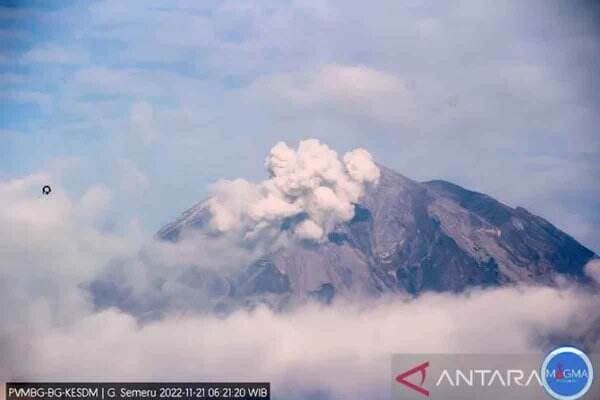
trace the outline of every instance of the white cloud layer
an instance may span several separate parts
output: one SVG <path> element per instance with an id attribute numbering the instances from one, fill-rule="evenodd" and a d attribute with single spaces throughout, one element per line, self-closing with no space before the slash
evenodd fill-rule
<path id="1" fill-rule="evenodd" d="M 29 360 L 17 373 L 30 378 L 134 380 L 199 380 L 203 381 L 244 380 L 271 381 L 274 394 L 286 398 L 306 398 L 310 392 L 323 392 L 333 399 L 388 399 L 390 358 L 393 353 L 461 352 L 508 353 L 544 351 L 537 335 L 574 331 L 583 334 L 590 328 L 589 316 L 600 304 L 600 297 L 588 295 L 575 289 L 558 289 L 523 287 L 472 292 L 468 295 L 428 295 L 406 302 L 397 299 L 365 304 L 361 307 L 340 304 L 325 308 L 309 305 L 290 314 L 276 314 L 266 309 L 238 313 L 225 318 L 190 316 L 175 316 L 141 326 L 131 316 L 112 310 L 91 314 L 69 325 L 45 327 L 34 334 Z M 552 303 L 552 313 L 540 313 L 540 308 Z"/>

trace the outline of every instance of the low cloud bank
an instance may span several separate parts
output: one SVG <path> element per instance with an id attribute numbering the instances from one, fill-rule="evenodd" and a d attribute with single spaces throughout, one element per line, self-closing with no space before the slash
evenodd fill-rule
<path id="1" fill-rule="evenodd" d="M 239 312 L 226 318 L 191 316 L 174 316 L 140 326 L 133 317 L 113 310 L 90 314 L 67 326 L 47 326 L 35 333 L 27 363 L 20 366 L 18 376 L 39 379 L 58 379 L 183 380 L 271 380 L 274 392 L 282 398 L 304 397 L 320 392 L 324 398 L 345 399 L 388 399 L 390 358 L 392 353 L 415 352 L 470 352 L 513 353 L 545 350 L 540 337 L 546 334 L 578 333 L 584 337 L 591 329 L 589 316 L 599 312 L 600 297 L 574 288 L 556 289 L 537 287 L 518 287 L 471 292 L 463 295 L 429 294 L 414 300 L 388 299 L 360 306 L 344 304 L 322 307 L 310 305 L 288 314 L 276 314 L 266 309 Z"/>

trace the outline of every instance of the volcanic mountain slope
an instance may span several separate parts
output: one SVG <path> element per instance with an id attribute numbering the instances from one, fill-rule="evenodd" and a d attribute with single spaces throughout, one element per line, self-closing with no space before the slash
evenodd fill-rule
<path id="1" fill-rule="evenodd" d="M 211 286 L 222 288 L 215 300 L 215 307 L 228 307 L 232 304 L 241 302 L 247 305 L 264 302 L 276 307 L 311 297 L 327 303 L 335 297 L 352 297 L 393 292 L 416 294 L 426 291 L 461 291 L 469 287 L 499 285 L 515 282 L 534 282 L 551 285 L 557 274 L 564 274 L 578 280 L 584 280 L 584 265 L 596 255 L 571 237 L 543 219 L 519 207 L 513 209 L 484 194 L 473 192 L 448 182 L 439 180 L 420 183 L 380 166 L 381 176 L 378 184 L 369 188 L 355 209 L 354 219 L 336 226 L 323 243 L 304 242 L 282 248 L 261 258 L 237 273 L 226 276 L 210 276 Z M 176 242 L 184 230 L 198 229 L 206 225 L 209 215 L 202 203 L 187 211 L 179 220 L 159 230 L 157 237 L 161 240 Z"/>

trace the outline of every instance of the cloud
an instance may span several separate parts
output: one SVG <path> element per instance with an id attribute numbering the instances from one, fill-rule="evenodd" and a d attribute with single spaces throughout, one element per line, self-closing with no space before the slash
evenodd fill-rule
<path id="1" fill-rule="evenodd" d="M 23 74 L 7 73 L 0 73 L 0 85 L 5 86 L 12 85 L 16 85 L 24 83 L 27 81 L 27 75 Z"/>
<path id="2" fill-rule="evenodd" d="M 149 187 L 150 181 L 148 177 L 133 160 L 127 159 L 122 159 L 119 161 L 120 177 L 120 190 L 127 193 L 137 193 L 144 192 Z"/>
<path id="3" fill-rule="evenodd" d="M 55 44 L 50 43 L 32 49 L 23 54 L 21 58 L 21 62 L 28 63 L 61 64 L 70 65 L 88 63 L 88 57 L 84 54 L 80 52 L 71 50 Z"/>
<path id="4" fill-rule="evenodd" d="M 232 181 L 221 181 L 213 186 L 211 198 L 206 202 L 211 214 L 209 226 L 218 232 L 238 231 L 245 240 L 252 240 L 267 231 L 271 240 L 280 233 L 283 222 L 302 216 L 296 226 L 292 226 L 292 233 L 302 239 L 321 241 L 338 223 L 351 220 L 354 215 L 354 205 L 362 196 L 367 185 L 376 184 L 379 177 L 379 169 L 374 163 L 370 154 L 365 149 L 357 149 L 345 154 L 341 161 L 337 153 L 315 139 L 300 141 L 297 151 L 280 142 L 272 148 L 265 164 L 272 178 L 256 184 L 240 179 Z"/>
<path id="5" fill-rule="evenodd" d="M 85 95 L 124 96 L 140 97 L 155 96 L 160 90 L 160 86 L 152 80 L 153 74 L 142 69 L 128 69 L 110 68 L 102 66 L 93 65 L 79 70 L 72 77 L 70 81 L 71 85 L 70 88 L 78 91 L 80 96 Z"/>
<path id="6" fill-rule="evenodd" d="M 12 138 L 17 136 L 21 133 L 19 132 L 14 130 L 8 129 L 0 129 L 0 138 Z"/>
<path id="7" fill-rule="evenodd" d="M 52 109 L 52 96 L 50 93 L 44 92 L 24 90 L 14 90 L 6 90 L 0 91 L 0 102 L 9 102 L 19 104 L 33 104 L 39 106 L 42 110 L 47 111 Z"/>
<path id="8" fill-rule="evenodd" d="M 4 306 L 3 315 L 9 323 L 0 328 L 0 347 L 2 352 L 15 355 L 14 343 L 26 342 L 35 326 L 76 320 L 91 311 L 91 304 L 78 286 L 90 280 L 114 257 L 124 257 L 139 245 L 135 243 L 135 236 L 130 233 L 124 237 L 106 234 L 98 230 L 88 217 L 101 209 L 107 199 L 104 190 L 98 187 L 93 188 L 78 199 L 70 199 L 57 183 L 57 179 L 47 173 L 39 173 L 22 178 L 0 181 L 0 252 L 3 256 L 0 271 L 0 301 Z M 11 370 L 11 357 L 0 359 L 0 371 Z M 49 196 L 42 196 L 40 187 L 49 183 L 54 189 Z"/>
<path id="9" fill-rule="evenodd" d="M 361 65 L 328 64 L 302 73 L 278 74 L 258 79 L 251 90 L 262 96 L 273 96 L 279 101 L 283 100 L 294 106 L 313 110 L 323 107 L 329 107 L 333 111 L 344 114 L 363 115 L 376 121 L 403 125 L 407 125 L 414 119 L 415 105 L 408 84 L 393 74 Z"/>
<path id="10" fill-rule="evenodd" d="M 129 124 L 131 131 L 140 138 L 144 144 L 149 144 L 155 141 L 159 135 L 159 130 L 157 129 L 153 106 L 147 102 L 141 101 L 132 104 L 129 110 Z"/>
<path id="11" fill-rule="evenodd" d="M 88 222 L 97 223 L 105 214 L 108 210 L 112 199 L 112 193 L 109 188 L 103 185 L 93 185 L 83 194 L 74 210 L 77 219 Z"/>
<path id="12" fill-rule="evenodd" d="M 595 259 L 588 262 L 584 269 L 585 273 L 591 278 L 600 284 L 600 260 L 596 259 Z"/>
<path id="13" fill-rule="evenodd" d="M 265 309 L 234 314 L 224 319 L 207 316 L 172 316 L 140 326 L 131 316 L 112 310 L 91 314 L 69 325 L 45 327 L 43 333 L 38 331 L 28 354 L 30 362 L 19 367 L 18 373 L 33 380 L 42 378 L 55 379 L 76 376 L 80 379 L 127 380 L 193 380 L 200 376 L 206 381 L 245 380 L 271 381 L 275 396 L 286 398 L 310 398 L 311 393 L 323 393 L 327 399 L 388 399 L 390 358 L 393 353 L 462 353 L 466 352 L 499 353 L 543 352 L 547 349 L 538 344 L 538 334 L 575 330 L 584 335 L 590 328 L 590 315 L 597 315 L 600 298 L 574 288 L 563 290 L 538 287 L 518 287 L 471 292 L 464 295 L 428 294 L 414 300 L 389 299 L 360 305 L 337 304 L 330 307 L 307 306 L 292 313 L 277 314 Z M 540 305 L 553 304 L 552 313 L 539 313 Z"/>

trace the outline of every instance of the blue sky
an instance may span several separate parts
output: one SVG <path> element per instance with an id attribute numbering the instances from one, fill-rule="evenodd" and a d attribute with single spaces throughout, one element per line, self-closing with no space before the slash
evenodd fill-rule
<path id="1" fill-rule="evenodd" d="M 349 1 L 141 1 L 3 2 L 0 11 L 0 180 L 20 177 L 48 170 L 68 193 L 80 193 L 92 185 L 103 184 L 114 196 L 110 225 L 116 227 L 135 217 L 149 235 L 205 195 L 209 184 L 221 178 L 261 178 L 265 176 L 263 161 L 270 147 L 282 139 L 293 144 L 302 138 L 317 137 L 340 152 L 359 146 L 368 149 L 379 162 L 417 180 L 446 179 L 542 215 L 596 251 L 600 251 L 600 184 L 599 86 L 600 42 L 597 31 L 599 10 L 592 2 L 514 1 L 461 1 L 450 4 L 422 1 L 379 1 L 372 3 Z"/>

